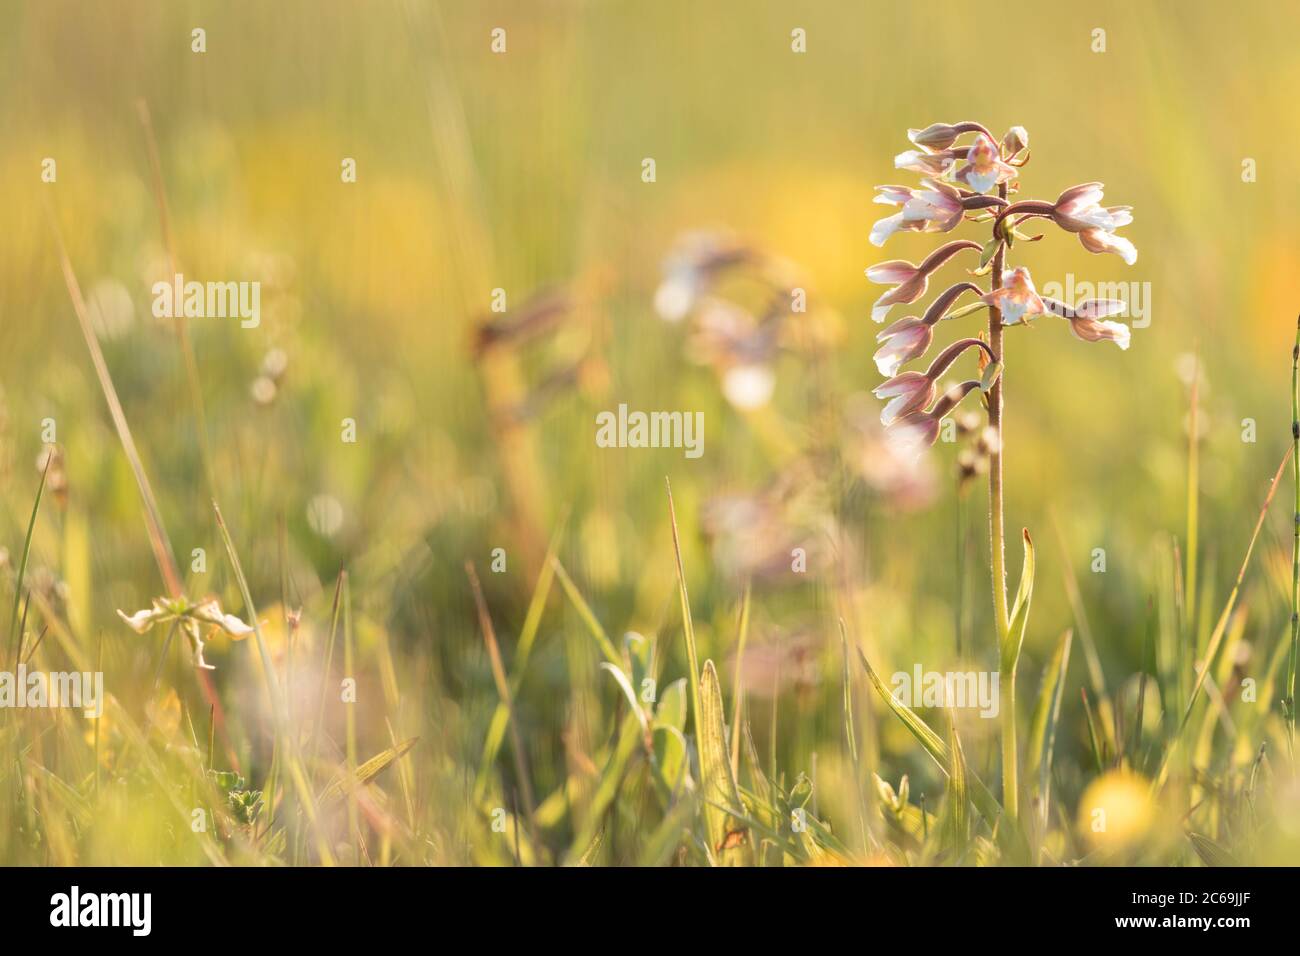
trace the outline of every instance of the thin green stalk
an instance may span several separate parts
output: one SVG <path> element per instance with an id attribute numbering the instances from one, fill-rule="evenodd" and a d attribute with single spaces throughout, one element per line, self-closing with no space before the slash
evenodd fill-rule
<path id="1" fill-rule="evenodd" d="M 1272 480 L 1247 547 L 1241 566 L 1224 608 L 1212 633 L 1193 685 L 1187 697 L 1182 716 L 1171 743 L 1165 752 L 1152 788 L 1157 790 L 1163 785 L 1171 758 L 1180 746 L 1183 734 L 1211 667 L 1215 660 L 1235 606 L 1252 556 L 1270 506 L 1285 471 L 1288 459 L 1293 457 L 1292 449 L 1288 448 Z"/>
<path id="2" fill-rule="evenodd" d="M 963 625 L 965 589 L 964 557 L 963 510 L 963 498 L 960 477 L 956 483 L 955 508 L 955 566 L 957 577 L 954 623 L 956 652 L 957 659 L 961 659 L 963 647 Z"/>
<path id="3" fill-rule="evenodd" d="M 538 845 L 534 822 L 536 807 L 525 751 L 514 710 L 513 693 L 503 663 L 493 623 L 484 598 L 480 582 L 472 561 L 466 560 L 465 569 L 469 580 L 478 617 L 500 703 L 505 706 L 507 714 L 507 726 L 510 736 L 517 777 L 517 784 L 522 790 L 522 811 L 528 823 L 534 848 Z M 345 649 L 349 657 L 351 653 L 350 639 Z M 345 636 L 350 635 L 350 629 L 345 627 Z"/>
<path id="4" fill-rule="evenodd" d="M 344 579 L 343 590 L 344 673 L 351 677 L 355 676 L 354 647 L 349 581 Z M 355 706 L 350 701 L 345 710 L 345 749 L 349 782 L 356 780 L 358 763 L 357 751 Z M 350 785 L 348 795 L 348 821 L 353 844 L 353 863 L 360 866 L 362 858 L 362 844 L 360 830 L 358 798 L 358 787 Z"/>
<path id="5" fill-rule="evenodd" d="M 1000 677 L 1000 715 L 1003 762 L 1003 803 L 1009 818 L 1014 819 L 1018 817 L 1018 775 L 1017 736 L 1015 712 L 1015 667 L 1008 671 L 1003 671 Z"/>
<path id="6" fill-rule="evenodd" d="M 1287 731 L 1288 749 L 1294 775 L 1295 771 L 1295 752 L 1294 748 L 1296 707 L 1295 702 L 1297 666 L 1297 652 L 1300 647 L 1300 318 L 1298 318 L 1296 340 L 1293 351 L 1292 398 L 1292 437 L 1293 441 L 1292 472 L 1295 495 L 1295 503 L 1293 517 L 1293 537 L 1291 643 L 1288 662 L 1286 698 L 1284 702 Z"/>
<path id="7" fill-rule="evenodd" d="M 1002 425 L 1005 373 L 1001 309 L 990 305 L 988 327 L 992 360 L 1003 365 L 1003 370 L 987 393 L 989 425 L 995 436 L 989 458 L 989 514 L 992 594 L 999 654 L 1009 632 L 1009 619 L 1006 586 L 1003 469 L 1004 441 Z M 1012 819 L 1018 817 L 1017 743 L 1014 699 L 1015 667 L 1014 662 L 1009 667 L 1002 665 L 1000 673 L 1003 800 L 1005 812 Z M 1000 289 L 1005 265 L 1005 243 L 995 251 L 991 273 L 991 291 Z M 1006 185 L 999 185 L 999 197 L 1006 199 Z"/>
<path id="8" fill-rule="evenodd" d="M 1195 623 L 1197 587 L 1199 468 L 1199 381 L 1200 361 L 1199 347 L 1195 351 L 1196 360 L 1194 364 L 1190 394 L 1187 479 L 1187 504 L 1186 525 L 1187 547 L 1184 592 L 1186 631 L 1188 641 L 1195 641 Z"/>
<path id="9" fill-rule="evenodd" d="M 666 484 L 679 587 L 679 592 L 688 660 L 692 725 L 698 738 L 701 731 L 700 722 L 701 693 L 700 688 L 700 674 L 695 637 L 682 559 L 678 528 L 670 483 L 666 477 Z"/>
<path id="10" fill-rule="evenodd" d="M 842 687 L 845 746 L 849 753 L 854 779 L 857 813 L 862 853 L 867 854 L 870 849 L 870 833 L 867 823 L 866 798 L 863 787 L 861 761 L 856 736 L 853 703 L 850 657 L 848 648 L 847 631 L 843 618 L 838 621 L 841 639 L 843 674 Z"/>
<path id="11" fill-rule="evenodd" d="M 16 669 L 21 653 L 21 633 L 19 623 L 19 613 L 25 574 L 29 558 L 36 520 L 38 516 L 52 456 L 48 456 L 46 460 L 36 494 L 14 583 L 14 597 L 10 619 L 9 636 L 10 642 L 13 647 L 13 665 Z"/>
<path id="12" fill-rule="evenodd" d="M 198 366 L 185 312 L 181 310 L 174 320 L 184 362 L 201 461 L 210 497 L 218 498 L 212 454 L 208 435 L 206 411 L 198 371 Z M 149 109 L 146 101 L 142 99 L 137 102 L 137 111 L 144 131 L 155 195 L 157 200 L 161 232 L 169 268 L 168 281 L 180 273 L 164 185 L 161 165 Z"/>
<path id="13" fill-rule="evenodd" d="M 744 694 L 742 674 L 743 657 L 748 635 L 751 597 L 751 584 L 746 582 L 739 615 L 738 638 L 734 672 L 734 693 L 730 759 L 733 776 L 739 778 L 740 768 L 740 749 Z"/>

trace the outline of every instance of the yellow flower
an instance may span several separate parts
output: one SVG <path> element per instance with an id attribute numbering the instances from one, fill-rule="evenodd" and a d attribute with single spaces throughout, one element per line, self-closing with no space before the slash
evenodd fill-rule
<path id="1" fill-rule="evenodd" d="M 1149 782 L 1139 775 L 1128 771 L 1113 770 L 1094 780 L 1085 791 L 1078 806 L 1078 830 L 1092 849 L 1107 850 L 1122 850 L 1140 843 L 1151 832 L 1155 819 L 1155 809 L 1150 796 Z"/>

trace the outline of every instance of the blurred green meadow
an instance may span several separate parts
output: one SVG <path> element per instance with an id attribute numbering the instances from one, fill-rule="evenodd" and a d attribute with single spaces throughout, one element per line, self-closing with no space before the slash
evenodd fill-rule
<path id="1" fill-rule="evenodd" d="M 0 670 L 103 670 L 107 707 L 98 721 L 71 710 L 0 710 L 0 864 L 671 864 L 1300 863 L 1300 795 L 1282 707 L 1291 634 L 1292 480 L 1288 464 L 1255 539 L 1256 523 L 1291 440 L 1291 354 L 1300 302 L 1296 7 L 1282 3 L 1039 4 L 447 2 L 0 2 L 0 601 L 17 625 L 0 631 Z M 873 689 L 858 651 L 885 681 L 897 671 L 996 670 L 984 474 L 959 482 L 956 446 L 940 442 L 913 468 L 885 454 L 877 421 L 873 262 L 928 254 L 928 237 L 898 235 L 882 251 L 869 245 L 875 185 L 916 181 L 892 164 L 911 127 L 969 119 L 1031 133 L 1020 196 L 1049 199 L 1076 183 L 1103 180 L 1108 201 L 1134 206 L 1135 267 L 1089 253 L 1057 229 L 1010 252 L 1039 282 L 1136 282 L 1150 296 L 1129 350 L 1078 341 L 1052 316 L 1007 333 L 1005 443 L 1009 586 L 1017 585 L 1022 526 L 1036 542 L 1036 586 L 1018 674 L 1023 819 L 1000 818 L 998 722 L 916 708 L 953 759 L 943 767 Z M 718 294 L 755 312 L 771 274 L 808 294 L 760 363 L 775 385 L 767 401 L 736 401 L 727 334 L 656 313 L 666 260 L 703 231 L 748 257 Z M 181 593 L 258 625 L 255 636 L 214 635 L 201 673 L 184 635 L 164 623 L 140 635 L 121 620 L 168 592 L 159 551 L 174 555 Z M 260 282 L 260 321 L 155 318 L 152 287 L 178 271 L 191 280 Z M 704 451 L 597 447 L 595 416 L 619 408 L 703 412 Z M 70 296 L 60 240 L 155 501 L 166 541 L 152 547 L 145 505 Z M 1058 699 L 1044 761 L 1038 703 L 1044 686 Z"/>

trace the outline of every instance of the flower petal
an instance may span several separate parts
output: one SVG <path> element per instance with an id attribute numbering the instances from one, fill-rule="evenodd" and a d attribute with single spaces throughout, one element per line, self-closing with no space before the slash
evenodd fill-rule
<path id="1" fill-rule="evenodd" d="M 1113 341 L 1122 350 L 1126 350 L 1130 347 L 1131 333 L 1129 327 L 1121 323 L 1083 318 L 1070 320 L 1071 330 L 1077 338 L 1088 342 Z"/>
<path id="2" fill-rule="evenodd" d="M 1135 247 L 1130 241 L 1099 228 L 1084 229 L 1079 233 L 1080 241 L 1087 250 L 1094 253 L 1100 253 L 1111 252 L 1119 255 L 1127 265 L 1133 265 L 1137 259 L 1137 251 Z"/>
<path id="3" fill-rule="evenodd" d="M 116 610 L 118 614 L 136 633 L 142 634 L 148 631 L 161 616 L 160 610 L 155 607 L 139 611 L 132 615 L 128 615 L 120 609 Z"/>
<path id="4" fill-rule="evenodd" d="M 254 628 L 244 622 L 239 618 L 232 614 L 224 614 L 222 617 L 220 627 L 233 638 L 238 640 L 248 636 L 250 634 L 254 633 Z"/>
<path id="5" fill-rule="evenodd" d="M 872 265 L 865 270 L 866 277 L 873 283 L 880 284 L 896 285 L 905 282 L 914 277 L 918 271 L 918 267 L 912 263 L 902 260 L 892 260 Z"/>

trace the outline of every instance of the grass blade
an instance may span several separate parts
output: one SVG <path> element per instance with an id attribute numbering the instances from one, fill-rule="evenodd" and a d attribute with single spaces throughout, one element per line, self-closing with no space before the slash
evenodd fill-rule
<path id="1" fill-rule="evenodd" d="M 10 621 L 9 636 L 13 649 L 14 664 L 16 668 L 21 652 L 21 643 L 19 639 L 19 614 L 24 580 L 34 534 L 34 529 L 42 499 L 50 463 L 53 457 L 47 457 L 33 505 L 24 541 L 23 548 L 14 583 L 14 597 Z"/>
<path id="2" fill-rule="evenodd" d="M 723 701 L 715 668 L 711 660 L 705 662 L 700 686 L 701 706 L 697 735 L 706 825 L 711 853 L 715 854 L 721 865 L 746 865 L 752 861 L 750 835 L 743 829 L 738 830 L 731 826 L 729 816 L 744 814 L 737 783 L 731 769 L 725 731 Z"/>
<path id="3" fill-rule="evenodd" d="M 550 563 L 563 589 L 599 647 L 606 660 L 617 666 L 621 666 L 623 662 L 611 640 L 557 557 L 552 554 Z"/>
<path id="4" fill-rule="evenodd" d="M 671 527 L 676 563 L 681 608 L 688 660 L 692 708 L 692 717 L 697 737 L 700 736 L 701 698 L 700 675 L 697 650 L 681 551 L 679 533 L 670 483 L 666 477 L 666 483 Z"/>
<path id="5" fill-rule="evenodd" d="M 876 674 L 859 647 L 859 658 L 873 686 L 887 705 L 922 745 L 946 775 L 950 772 L 951 758 L 947 745 L 917 714 L 891 694 Z M 976 774 L 970 772 L 969 787 L 972 801 L 990 826 L 994 826 L 1002 813 L 1001 806 Z"/>
<path id="6" fill-rule="evenodd" d="M 534 826 L 535 804 L 525 751 L 514 715 L 513 698 L 503 665 L 493 624 L 485 602 L 480 583 L 472 562 L 466 560 L 465 569 L 470 582 L 479 621 L 500 700 L 507 708 L 508 722 L 519 785 L 522 789 L 530 830 Z"/>
<path id="7" fill-rule="evenodd" d="M 1051 660 L 1044 671 L 1039 695 L 1032 721 L 1029 741 L 1027 775 L 1030 780 L 1035 780 L 1039 801 L 1040 818 L 1044 826 L 1049 818 L 1051 768 L 1056 733 L 1061 707 L 1072 642 L 1072 630 L 1067 628 L 1061 637 Z"/>
<path id="8" fill-rule="evenodd" d="M 1273 498 L 1293 450 L 1289 446 L 1273 478 L 1258 517 L 1236 579 L 1213 632 L 1173 740 L 1164 753 L 1154 785 L 1157 789 L 1162 786 L 1167 776 L 1170 759 L 1177 750 L 1182 740 L 1183 734 L 1208 673 L 1215 660 L 1243 582 L 1258 538 Z"/>

